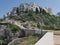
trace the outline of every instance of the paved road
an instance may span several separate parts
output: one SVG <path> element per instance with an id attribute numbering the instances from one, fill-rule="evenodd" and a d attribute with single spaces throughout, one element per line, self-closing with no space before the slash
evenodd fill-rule
<path id="1" fill-rule="evenodd" d="M 54 41 L 55 45 L 60 45 L 60 35 L 54 35 Z"/>
<path id="2" fill-rule="evenodd" d="M 54 44 L 56 45 L 60 45 L 60 31 L 58 31 L 46 30 L 46 31 L 50 32 L 54 32 Z"/>

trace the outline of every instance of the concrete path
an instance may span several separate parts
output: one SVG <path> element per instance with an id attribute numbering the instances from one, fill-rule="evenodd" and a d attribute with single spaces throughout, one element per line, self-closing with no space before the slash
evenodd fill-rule
<path id="1" fill-rule="evenodd" d="M 50 30 L 46 30 L 44 31 L 50 32 L 54 32 L 54 45 L 60 45 L 60 31 L 56 31 Z"/>
<path id="2" fill-rule="evenodd" d="M 55 45 L 60 45 L 60 35 L 54 35 L 54 41 Z"/>
<path id="3" fill-rule="evenodd" d="M 60 31 L 54 31 L 54 41 L 55 45 L 60 45 Z"/>

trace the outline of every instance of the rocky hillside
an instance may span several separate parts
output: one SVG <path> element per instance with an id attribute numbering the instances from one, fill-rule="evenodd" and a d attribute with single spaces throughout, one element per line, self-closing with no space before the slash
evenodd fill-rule
<path id="1" fill-rule="evenodd" d="M 53 30 L 51 29 L 56 30 L 60 30 L 60 17 L 53 15 L 51 15 L 45 12 L 46 11 L 38 12 L 36 9 L 36 12 L 31 11 L 29 12 L 24 12 L 20 13 L 18 12 L 13 16 L 8 16 L 9 19 L 17 20 L 23 23 L 22 24 L 22 25 L 27 28 L 30 29 L 48 29 Z"/>
<path id="2" fill-rule="evenodd" d="M 16 7 L 12 9 L 13 10 L 9 13 L 7 13 L 7 17 L 4 16 L 4 20 L 6 18 L 15 20 L 16 22 L 16 20 L 21 22 L 21 25 L 29 29 L 36 29 L 34 28 L 39 29 L 52 29 L 56 30 L 54 29 L 58 30 L 56 29 L 60 30 L 60 17 L 54 15 L 50 15 L 50 13 L 49 13 L 44 9 L 43 8 L 38 6 L 39 7 L 39 11 L 37 7 L 36 6 L 35 11 L 26 9 L 25 11 L 19 11 L 21 10 L 17 7 L 16 9 Z M 24 10 L 23 7 L 22 10 Z M 33 4 L 33 6 L 34 6 L 34 5 Z M 34 9 L 34 8 L 33 7 L 33 9 Z"/>
<path id="3" fill-rule="evenodd" d="M 8 23 L 1 23 L 0 21 L 0 45 L 6 45 L 11 41 L 16 38 L 20 37 L 20 35 L 19 35 L 21 30 L 20 29 L 17 25 L 12 24 Z M 18 33 L 17 34 L 17 32 L 18 32 Z M 16 37 L 16 35 L 17 35 L 17 36 Z M 2 42 L 2 43 L 1 44 L 1 42 Z"/>

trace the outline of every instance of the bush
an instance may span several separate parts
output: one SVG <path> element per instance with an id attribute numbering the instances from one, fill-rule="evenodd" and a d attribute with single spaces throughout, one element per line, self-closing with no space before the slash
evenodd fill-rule
<path id="1" fill-rule="evenodd" d="M 12 32 L 15 33 L 18 31 L 19 31 L 20 28 L 16 25 L 12 25 L 11 28 L 12 26 Z"/>

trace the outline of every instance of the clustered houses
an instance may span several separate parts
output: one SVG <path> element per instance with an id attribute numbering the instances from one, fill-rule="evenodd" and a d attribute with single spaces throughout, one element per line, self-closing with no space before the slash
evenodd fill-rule
<path id="1" fill-rule="evenodd" d="M 39 6 L 38 6 L 34 3 L 30 3 L 32 4 L 24 3 L 26 4 L 21 4 L 19 7 L 20 11 L 26 11 L 28 9 L 29 10 L 36 11 L 36 7 L 40 12 Z"/>
<path id="2" fill-rule="evenodd" d="M 40 13 L 43 9 L 46 13 L 50 13 L 48 14 L 52 15 L 52 9 L 50 8 L 43 8 L 39 6 L 34 3 L 22 3 L 22 5 L 21 3 L 19 7 L 15 7 L 13 8 L 11 12 L 10 12 L 7 14 L 12 16 L 16 15 L 16 12 L 17 8 L 18 8 L 18 11 L 21 12 L 25 12 L 26 10 L 30 11 L 28 10 L 32 11 L 36 11 L 36 7 Z"/>

